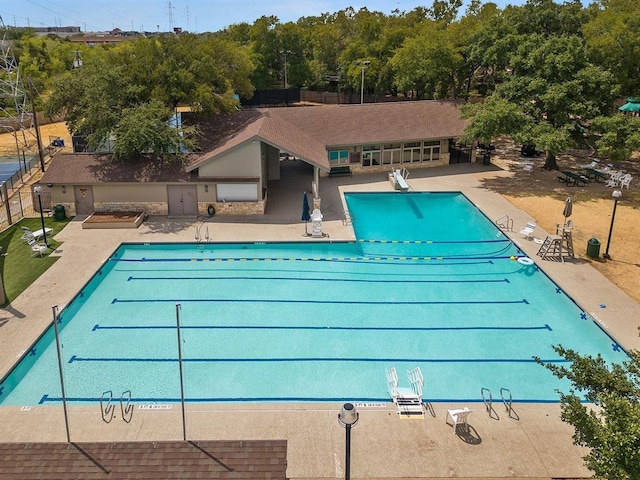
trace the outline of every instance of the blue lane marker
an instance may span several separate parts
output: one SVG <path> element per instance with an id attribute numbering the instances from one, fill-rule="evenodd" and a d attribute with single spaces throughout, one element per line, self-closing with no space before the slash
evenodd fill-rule
<path id="1" fill-rule="evenodd" d="M 330 304 L 353 305 L 458 305 L 469 305 L 524 304 L 530 304 L 526 299 L 520 300 L 492 301 L 360 301 L 338 300 L 306 300 L 264 299 L 122 299 L 114 298 L 110 304 L 121 303 L 208 303 L 282 303 L 305 304 Z"/>
<path id="2" fill-rule="evenodd" d="M 445 241 L 423 240 L 387 240 L 365 239 L 358 239 L 357 241 L 361 243 L 386 244 L 415 244 L 420 245 L 443 244 L 471 244 L 494 243 L 511 243 L 511 239 L 503 239 L 474 240 L 455 240 Z"/>
<path id="3" fill-rule="evenodd" d="M 195 398 L 185 398 L 185 403 L 218 403 L 241 402 L 310 402 L 333 403 L 342 403 L 348 401 L 352 402 L 371 403 L 380 403 L 391 404 L 391 399 L 388 397 L 351 397 L 347 398 L 341 397 L 199 397 Z M 180 404 L 181 398 L 165 397 L 132 397 L 131 401 L 139 404 L 160 403 L 158 404 L 169 403 Z M 436 399 L 428 398 L 424 398 L 424 401 L 432 403 L 480 403 L 484 401 L 479 398 L 440 398 Z M 66 397 L 66 402 L 77 403 L 95 403 L 100 401 L 100 397 Z M 557 404 L 559 400 L 514 399 L 512 403 L 532 403 Z M 44 394 L 39 401 L 40 406 L 46 403 L 58 403 L 62 402 L 62 398 Z"/>
<path id="4" fill-rule="evenodd" d="M 333 326 L 284 326 L 238 325 L 234 326 L 230 325 L 221 326 L 205 325 L 181 325 L 181 330 L 189 329 L 200 330 L 319 330 L 323 331 L 330 330 L 375 331 L 455 331 L 478 330 L 497 330 L 501 331 L 508 330 L 545 330 L 552 331 L 552 329 L 547 323 L 543 326 L 519 327 L 478 326 L 462 327 L 355 327 Z M 91 331 L 104 330 L 175 330 L 176 326 L 163 325 L 135 326 L 102 325 L 96 324 Z"/>
<path id="5" fill-rule="evenodd" d="M 183 363 L 238 363 L 242 362 L 255 363 L 278 363 L 301 362 L 366 362 L 385 363 L 398 362 L 425 363 L 537 363 L 533 358 L 513 359 L 438 359 L 416 358 L 364 358 L 352 357 L 334 358 L 312 357 L 303 357 L 281 358 L 275 357 L 273 358 L 183 358 Z M 140 363 L 177 363 L 179 358 L 130 358 L 104 357 L 100 358 L 96 357 L 79 357 L 73 354 L 68 362 L 69 364 L 77 362 Z M 566 363 L 570 361 L 564 359 L 543 359 L 542 362 L 549 363 Z"/>
<path id="6" fill-rule="evenodd" d="M 189 281 L 196 280 L 244 280 L 259 281 L 263 280 L 272 281 L 299 281 L 322 282 L 343 282 L 366 283 L 426 283 L 449 284 L 482 283 L 511 283 L 507 278 L 499 279 L 454 280 L 425 280 L 409 278 L 404 280 L 370 279 L 325 278 L 311 277 L 280 277 L 276 276 L 272 277 L 240 276 L 214 276 L 182 277 L 140 277 L 128 276 L 127 281 L 135 280 L 140 281 L 172 280 L 170 281 L 185 280 Z"/>
<path id="7" fill-rule="evenodd" d="M 511 255 L 481 255 L 469 256 L 461 255 L 447 256 L 433 255 L 427 256 L 413 255 L 391 256 L 379 255 L 381 256 L 332 257 L 327 258 L 315 257 L 244 257 L 240 258 L 228 257 L 172 258 L 147 258 L 143 257 L 138 259 L 110 259 L 110 261 L 121 262 L 149 262 L 153 263 L 174 262 L 207 262 L 216 263 L 220 262 L 239 263 L 281 261 L 304 262 L 304 261 L 317 262 L 365 262 L 370 263 L 374 261 L 441 261 L 448 260 L 452 261 L 459 260 L 486 260 L 511 259 Z M 462 263 L 448 264 L 451 265 L 458 265 Z"/>

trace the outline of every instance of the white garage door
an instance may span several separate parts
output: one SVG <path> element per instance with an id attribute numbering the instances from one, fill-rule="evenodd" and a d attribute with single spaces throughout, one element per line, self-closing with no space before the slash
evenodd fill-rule
<path id="1" fill-rule="evenodd" d="M 218 201 L 258 201 L 258 192 L 257 184 L 217 184 L 217 197 Z"/>

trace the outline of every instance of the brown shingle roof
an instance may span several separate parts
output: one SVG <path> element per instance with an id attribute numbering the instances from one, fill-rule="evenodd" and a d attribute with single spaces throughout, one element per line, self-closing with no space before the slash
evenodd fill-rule
<path id="1" fill-rule="evenodd" d="M 287 122 L 312 135 L 325 146 L 340 145 L 350 145 L 458 137 L 462 134 L 465 125 L 458 108 L 461 103 L 452 101 L 412 101 L 408 102 L 376 103 L 360 105 L 332 105 L 271 109 L 272 115 L 277 115 Z"/>
<path id="2" fill-rule="evenodd" d="M 256 137 L 328 171 L 329 165 L 326 153 L 326 147 L 411 141 L 429 139 L 455 138 L 461 135 L 465 127 L 458 108 L 460 103 L 452 101 L 411 101 L 412 102 L 377 103 L 358 105 L 331 105 L 262 109 L 237 112 L 225 118 L 221 117 L 206 123 L 220 125 L 228 124 L 235 127 L 218 136 L 216 141 L 209 143 L 207 153 L 196 159 L 190 166 L 190 170 Z"/>
<path id="3" fill-rule="evenodd" d="M 0 443 L 0 480 L 31 479 L 73 479 L 90 480 L 99 479 L 122 480 L 144 480 L 198 478 L 262 480 L 286 478 L 287 440 L 268 440 L 264 441 L 221 441 L 86 443 Z"/>
<path id="4" fill-rule="evenodd" d="M 171 162 L 156 160 L 142 160 L 138 162 L 120 162 L 107 155 L 79 154 L 63 154 L 55 157 L 39 182 L 45 184 L 49 183 L 56 184 L 66 183 L 71 184 L 123 183 L 156 182 L 185 182 L 197 180 L 195 176 L 186 172 L 183 164 L 178 161 Z"/>

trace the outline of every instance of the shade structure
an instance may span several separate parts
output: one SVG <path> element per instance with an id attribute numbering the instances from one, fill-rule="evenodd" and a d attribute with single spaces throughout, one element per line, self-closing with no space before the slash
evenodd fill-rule
<path id="1" fill-rule="evenodd" d="M 565 219 L 572 215 L 572 201 L 571 197 L 568 197 L 565 201 L 564 209 L 563 211 L 563 215 Z"/>
<path id="2" fill-rule="evenodd" d="M 311 219 L 310 212 L 310 208 L 308 200 L 306 190 L 304 193 L 303 191 L 302 209 L 302 213 L 301 220 L 305 222 L 305 235 L 307 235 L 307 222 Z"/>

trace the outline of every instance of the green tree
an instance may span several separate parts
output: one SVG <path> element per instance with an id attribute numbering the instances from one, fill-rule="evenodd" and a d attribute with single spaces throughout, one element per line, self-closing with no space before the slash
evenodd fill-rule
<path id="1" fill-rule="evenodd" d="M 598 117 L 594 119 L 589 130 L 599 136 L 596 142 L 597 149 L 600 155 L 608 157 L 613 161 L 620 161 L 629 160 L 634 152 L 640 151 L 640 117 L 618 114 L 608 117 Z"/>
<path id="2" fill-rule="evenodd" d="M 611 480 L 640 480 L 640 353 L 630 352 L 630 360 L 620 364 L 609 365 L 599 356 L 583 356 L 572 350 L 556 346 L 554 351 L 570 362 L 570 367 L 538 361 L 559 378 L 566 378 L 571 382 L 572 388 L 568 393 L 560 392 L 561 419 L 574 427 L 574 444 L 590 448 L 589 453 L 584 457 L 586 466 L 592 470 L 596 478 L 605 478 Z M 590 404 L 582 404 L 582 398 L 586 399 Z"/>
<path id="3" fill-rule="evenodd" d="M 556 155 L 563 151 L 575 141 L 573 134 L 577 125 L 585 124 L 594 118 L 607 113 L 618 90 L 610 73 L 590 63 L 587 59 L 582 40 L 579 36 L 512 35 L 511 40 L 514 48 L 508 58 L 508 74 L 503 82 L 497 85 L 493 94 L 521 109 L 528 119 L 526 123 L 514 124 L 511 131 L 505 132 L 518 142 L 535 144 L 538 148 L 544 150 L 546 159 L 544 169 L 557 169 Z M 472 113 L 476 115 L 484 109 L 490 109 L 502 104 L 487 102 Z M 479 131 L 474 124 L 476 116 L 471 116 L 470 130 Z M 478 138 L 487 138 L 487 134 Z"/>
<path id="4" fill-rule="evenodd" d="M 583 27 L 588 51 L 594 62 L 611 70 L 624 95 L 629 96 L 640 94 L 640 2 L 633 0 L 607 0 L 601 2 L 597 14 Z"/>
<path id="5" fill-rule="evenodd" d="M 181 131 L 170 126 L 169 121 L 172 111 L 157 100 L 134 107 L 123 109 L 119 120 L 114 129 L 115 144 L 114 151 L 114 158 L 121 160 L 134 160 L 150 154 L 154 159 L 162 158 L 168 155 L 175 157 L 182 149 L 191 147 L 188 137 L 184 135 L 185 131 Z"/>

